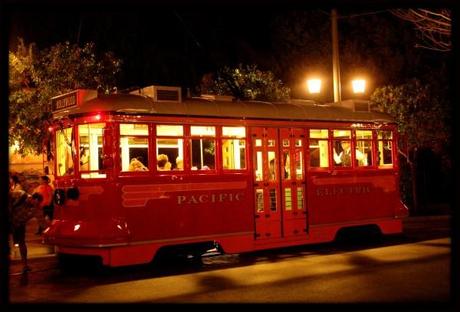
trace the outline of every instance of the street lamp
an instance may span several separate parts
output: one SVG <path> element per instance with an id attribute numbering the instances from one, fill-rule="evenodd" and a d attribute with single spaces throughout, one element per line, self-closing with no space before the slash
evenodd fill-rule
<path id="1" fill-rule="evenodd" d="M 316 79 L 308 79 L 307 81 L 307 85 L 309 93 L 313 94 L 317 94 L 321 92 L 321 81 L 322 80 L 314 78 Z"/>
<path id="2" fill-rule="evenodd" d="M 363 94 L 365 91 L 366 81 L 363 79 L 356 79 L 352 81 L 352 85 L 353 93 L 356 94 Z"/>

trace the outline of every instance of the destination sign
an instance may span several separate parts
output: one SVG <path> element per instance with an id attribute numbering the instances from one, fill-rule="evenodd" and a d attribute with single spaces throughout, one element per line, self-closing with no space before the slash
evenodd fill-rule
<path id="1" fill-rule="evenodd" d="M 58 98 L 56 98 L 52 99 L 52 110 L 55 111 L 75 106 L 77 105 L 77 94 L 78 93 L 74 92 Z"/>
<path id="2" fill-rule="evenodd" d="M 51 99 L 51 103 L 52 111 L 55 112 L 70 108 L 76 107 L 81 105 L 85 102 L 97 97 L 97 90 L 87 89 L 77 89 L 71 92 L 57 96 Z"/>

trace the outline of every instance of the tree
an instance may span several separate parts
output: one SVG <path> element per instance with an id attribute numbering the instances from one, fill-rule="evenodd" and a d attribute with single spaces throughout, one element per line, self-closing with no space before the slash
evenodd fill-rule
<path id="1" fill-rule="evenodd" d="M 451 165 L 450 161 L 451 129 L 450 107 L 446 89 L 437 83 L 424 83 L 417 79 L 413 79 L 402 85 L 377 88 L 371 97 L 371 101 L 381 110 L 390 114 L 396 119 L 400 133 L 406 138 L 408 149 L 398 151 L 405 158 L 409 172 L 402 172 L 401 182 L 402 194 L 406 196 L 412 193 L 412 198 L 407 199 L 413 203 L 415 211 L 426 203 L 427 193 L 433 193 L 434 188 L 442 189 L 439 185 L 449 186 L 450 180 Z M 440 169 L 434 174 L 441 174 L 446 178 L 440 179 L 427 179 L 425 171 L 422 178 L 418 177 L 423 167 L 432 166 L 435 159 L 439 159 Z M 419 199 L 421 195 L 426 199 L 419 204 Z M 405 164 L 401 164 L 403 169 Z M 412 192 L 407 191 L 412 188 Z"/>
<path id="2" fill-rule="evenodd" d="M 16 52 L 9 52 L 9 140 L 9 145 L 18 144 L 18 152 L 23 155 L 35 150 L 35 146 L 41 145 L 40 137 L 42 132 L 40 128 L 42 114 L 40 113 L 42 110 L 38 102 L 36 85 L 33 80 L 33 66 L 37 52 L 35 44 L 26 46 L 21 38 L 18 45 Z"/>
<path id="3" fill-rule="evenodd" d="M 207 78 L 203 79 L 201 87 L 203 92 L 209 92 L 221 95 L 232 95 L 238 99 L 245 100 L 250 100 L 273 101 L 290 99 L 290 89 L 284 86 L 281 80 L 277 80 L 272 72 L 259 70 L 256 65 L 245 65 L 240 64 L 235 68 L 225 67 L 219 70 L 214 80 Z"/>
<path id="4" fill-rule="evenodd" d="M 444 52 L 452 50 L 451 33 L 452 22 L 450 9 L 435 9 L 431 10 L 423 9 L 393 9 L 395 10 L 390 10 L 392 14 L 402 19 L 410 22 L 414 24 L 421 37 L 422 43 L 415 46 L 417 47 Z"/>
<path id="5" fill-rule="evenodd" d="M 436 94 L 432 91 L 436 88 L 430 84 L 423 84 L 419 79 L 413 79 L 403 85 L 395 86 L 388 86 L 377 88 L 370 98 L 379 108 L 395 117 L 398 123 L 400 132 L 406 135 L 409 145 L 413 147 L 432 146 L 434 142 L 440 142 L 447 144 L 450 140 L 449 105 Z"/>
<path id="6" fill-rule="evenodd" d="M 48 49 L 38 51 L 33 43 L 27 47 L 20 38 L 17 50 L 9 53 L 9 86 L 10 90 L 9 101 L 9 130 L 10 146 L 18 144 L 17 152 L 23 155 L 30 153 L 41 154 L 43 140 L 47 134 L 51 115 L 49 105 L 51 97 L 80 88 L 97 89 L 105 93 L 109 93 L 115 85 L 116 75 L 120 70 L 121 61 L 110 52 L 104 53 L 98 58 L 95 43 L 87 43 L 82 47 L 68 42 L 56 44 Z"/>

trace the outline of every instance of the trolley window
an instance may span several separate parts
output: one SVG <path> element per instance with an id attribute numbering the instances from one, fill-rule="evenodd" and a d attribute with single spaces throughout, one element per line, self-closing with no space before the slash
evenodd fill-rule
<path id="1" fill-rule="evenodd" d="M 148 171 L 150 166 L 149 163 L 150 163 L 148 155 L 149 155 L 149 130 L 147 124 L 120 124 L 120 153 L 121 171 Z"/>
<path id="2" fill-rule="evenodd" d="M 214 126 L 191 126 L 190 129 L 191 138 L 190 143 L 190 148 L 191 170 L 212 170 L 216 169 L 215 166 L 216 142 L 215 138 L 216 130 Z"/>
<path id="3" fill-rule="evenodd" d="M 393 149 L 393 141 L 392 143 L 393 138 L 392 131 L 384 130 L 377 130 L 377 137 L 378 153 L 377 158 L 378 166 L 383 167 L 392 167 L 393 163 L 393 155 L 392 151 Z"/>
<path id="4" fill-rule="evenodd" d="M 99 172 L 103 167 L 102 160 L 102 144 L 103 128 L 105 127 L 105 123 L 96 123 L 94 124 L 86 124 L 78 126 L 79 158 L 80 170 L 82 178 L 105 178 L 107 174 Z"/>
<path id="5" fill-rule="evenodd" d="M 183 126 L 179 125 L 156 125 L 156 135 L 157 136 L 156 145 L 157 171 L 165 171 L 176 170 L 180 171 L 184 170 L 183 161 L 184 149 L 183 145 L 183 141 L 184 131 Z"/>
<path id="6" fill-rule="evenodd" d="M 358 166 L 362 167 L 363 166 L 372 166 L 372 149 L 373 151 L 372 144 L 372 130 L 356 130 L 356 146 L 357 154 L 356 159 L 357 157 Z M 361 154 L 361 157 L 357 156 Z"/>
<path id="7" fill-rule="evenodd" d="M 59 176 L 74 175 L 74 170 L 73 151 L 72 153 L 73 146 L 73 142 L 72 127 L 63 129 L 56 131 L 56 151 L 57 175 Z"/>
<path id="8" fill-rule="evenodd" d="M 328 133 L 328 129 L 310 129 L 309 134 L 309 142 L 310 167 L 318 167 L 325 168 L 329 167 L 328 139 L 329 135 Z"/>
<path id="9" fill-rule="evenodd" d="M 351 141 L 351 130 L 333 130 L 333 157 L 335 166 L 350 167 L 352 166 Z"/>
<path id="10" fill-rule="evenodd" d="M 222 165 L 223 169 L 228 170 L 239 170 L 246 169 L 246 131 L 245 127 L 222 127 Z"/>

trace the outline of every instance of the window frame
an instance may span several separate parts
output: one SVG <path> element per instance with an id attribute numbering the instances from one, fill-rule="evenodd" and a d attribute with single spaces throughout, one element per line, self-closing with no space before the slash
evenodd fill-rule
<path id="1" fill-rule="evenodd" d="M 113 125 L 115 129 L 114 134 L 117 138 L 117 142 L 113 143 L 116 147 L 114 152 L 117 160 L 115 166 L 114 166 L 118 172 L 119 176 L 125 176 L 134 174 L 137 175 L 150 175 L 152 171 L 152 152 L 153 148 L 152 145 L 153 143 L 151 139 L 152 129 L 152 123 L 147 121 L 134 122 L 130 121 L 121 121 L 117 122 L 114 122 Z M 150 170 L 144 171 L 128 171 L 130 170 L 124 171 L 122 170 L 121 161 L 120 144 L 121 146 L 121 124 L 138 124 L 147 125 L 147 132 L 148 130 L 147 139 L 148 144 L 147 149 L 147 153 L 149 161 L 146 167 Z"/>
<path id="2" fill-rule="evenodd" d="M 247 172 L 250 164 L 248 162 L 249 157 L 248 152 L 249 152 L 248 139 L 248 130 L 247 126 L 239 125 L 221 125 L 218 132 L 220 135 L 218 139 L 219 145 L 218 157 L 220 160 L 218 165 L 221 170 L 223 174 L 242 173 Z M 223 144 L 223 140 L 244 140 L 245 144 L 244 150 L 245 164 L 245 168 L 241 169 L 232 169 L 224 168 L 223 163 L 223 153 L 222 148 Z M 245 137 L 241 138 L 229 136 L 224 136 L 223 131 L 224 126 L 226 128 L 245 128 Z"/>
<path id="3" fill-rule="evenodd" d="M 396 155 L 394 151 L 397 147 L 396 143 L 396 137 L 397 131 L 394 129 L 387 128 L 383 128 L 379 129 L 375 129 L 375 164 L 378 170 L 391 170 L 396 169 L 396 165 L 395 163 L 396 159 Z M 391 142 L 391 153 L 392 163 L 390 164 L 383 164 L 381 166 L 378 162 L 379 158 L 379 144 L 380 142 L 384 143 L 385 142 Z M 378 132 L 381 131 L 386 131 L 391 132 L 391 139 L 379 139 L 378 136 Z"/>
<path id="4" fill-rule="evenodd" d="M 189 171 L 192 175 L 201 174 L 216 174 L 220 172 L 222 167 L 220 165 L 221 157 L 219 151 L 221 147 L 220 141 L 219 139 L 222 132 L 221 126 L 217 125 L 198 123 L 192 124 L 187 125 L 187 141 L 188 149 L 183 152 L 188 154 L 187 163 Z M 209 139 L 214 140 L 214 169 L 204 170 L 202 169 L 192 170 L 193 166 L 192 153 L 192 139 Z M 206 136 L 208 135 L 201 136 L 191 135 L 192 127 L 213 127 L 215 130 L 215 136 Z"/>
<path id="5" fill-rule="evenodd" d="M 109 122 L 105 120 L 100 121 L 75 123 L 76 137 L 75 145 L 78 146 L 78 151 L 76 151 L 74 167 L 75 168 L 76 163 L 78 168 L 78 172 L 77 176 L 81 179 L 84 180 L 107 179 L 109 175 L 107 169 L 103 167 L 97 170 L 81 170 L 80 159 L 80 144 L 81 146 L 80 137 L 80 126 L 86 126 L 90 127 L 90 125 L 97 124 L 103 124 L 103 127 L 101 129 L 101 155 L 98 156 L 103 158 L 104 148 L 104 134 L 105 136 L 104 130 Z M 88 176 L 82 176 L 85 175 L 90 175 L 96 173 L 100 175 L 105 175 L 103 176 L 98 176 L 94 177 Z M 99 145 L 98 141 L 96 145 Z"/>
<path id="6" fill-rule="evenodd" d="M 59 146 L 58 142 L 59 132 L 64 132 L 68 129 L 70 129 L 70 141 L 72 145 L 72 141 L 76 147 L 77 142 L 75 142 L 76 138 L 76 123 L 71 123 L 63 125 L 54 131 L 54 147 L 53 151 L 56 153 L 55 158 L 55 171 L 56 177 L 61 179 L 64 178 L 73 178 L 78 177 L 75 166 L 77 159 L 76 150 L 74 155 L 72 151 L 72 146 L 70 147 L 70 158 L 72 162 L 72 166 L 66 169 L 72 168 L 72 172 L 68 174 L 64 173 L 65 174 L 60 174 L 59 168 L 58 151 L 58 146 Z"/>
<path id="7" fill-rule="evenodd" d="M 187 134 L 189 130 L 189 126 L 186 124 L 180 124 L 164 122 L 158 123 L 151 123 L 152 128 L 151 137 L 152 135 L 153 146 L 152 150 L 153 168 L 152 172 L 156 175 L 167 175 L 174 174 L 172 175 L 182 174 L 187 172 L 187 163 L 188 163 L 186 155 L 188 146 L 187 142 Z M 158 167 L 158 139 L 167 139 L 182 140 L 182 152 L 183 170 L 175 170 L 171 168 L 170 170 L 159 170 Z M 157 126 L 178 126 L 182 127 L 182 136 L 166 135 L 157 136 Z M 168 157 L 168 161 L 171 162 Z"/>
<path id="8" fill-rule="evenodd" d="M 352 165 L 355 169 L 360 170 L 365 170 L 374 169 L 377 167 L 375 163 L 376 162 L 375 151 L 375 143 L 376 131 L 375 129 L 363 128 L 355 128 L 357 129 L 353 129 L 352 135 L 354 143 L 355 150 L 356 150 L 358 145 L 358 141 L 363 142 L 370 142 L 371 145 L 370 148 L 372 154 L 371 157 L 371 164 L 366 166 L 356 164 L 356 158 Z M 357 136 L 356 131 L 371 131 L 371 138 L 369 139 L 358 139 Z"/>
<path id="9" fill-rule="evenodd" d="M 305 167 L 307 171 L 314 171 L 318 172 L 325 171 L 329 171 L 331 168 L 331 128 L 321 125 L 314 126 L 306 128 L 307 138 L 307 143 L 305 146 L 305 150 L 308 152 L 304 155 L 308 155 L 306 161 L 306 165 Z M 327 154 L 328 165 L 324 167 L 318 166 L 311 166 L 311 152 L 310 148 L 311 140 L 326 141 L 327 143 L 327 148 L 328 156 Z M 312 138 L 310 135 L 310 130 L 326 130 L 328 135 L 327 138 Z M 333 162 L 333 157 L 332 160 Z"/>

